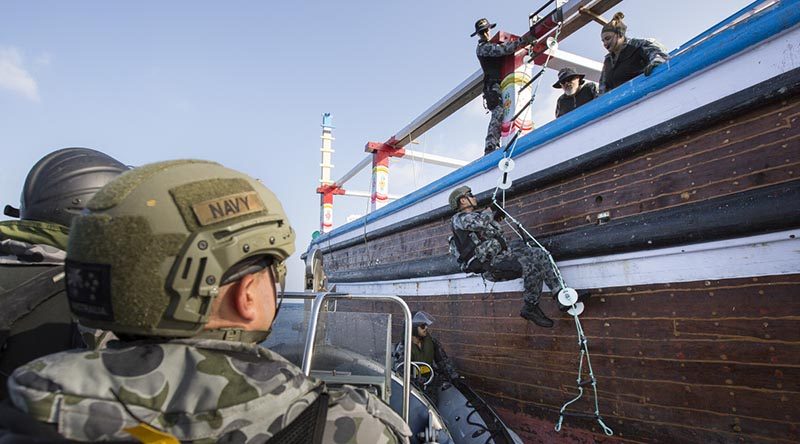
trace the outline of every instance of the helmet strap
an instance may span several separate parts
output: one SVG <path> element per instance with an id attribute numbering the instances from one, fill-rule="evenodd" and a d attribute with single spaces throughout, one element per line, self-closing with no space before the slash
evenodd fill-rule
<path id="1" fill-rule="evenodd" d="M 234 342 L 253 343 L 259 343 L 265 340 L 269 335 L 271 329 L 267 331 L 251 331 L 235 328 L 221 328 L 223 329 L 208 330 L 204 330 L 193 336 L 196 339 L 210 339 Z"/>

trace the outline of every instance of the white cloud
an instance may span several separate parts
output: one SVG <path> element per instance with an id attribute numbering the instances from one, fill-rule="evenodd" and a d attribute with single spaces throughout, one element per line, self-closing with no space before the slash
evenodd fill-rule
<path id="1" fill-rule="evenodd" d="M 23 60 L 21 54 L 15 48 L 7 47 L 0 47 L 0 89 L 4 89 L 21 95 L 33 101 L 40 102 L 37 83 L 23 65 Z"/>

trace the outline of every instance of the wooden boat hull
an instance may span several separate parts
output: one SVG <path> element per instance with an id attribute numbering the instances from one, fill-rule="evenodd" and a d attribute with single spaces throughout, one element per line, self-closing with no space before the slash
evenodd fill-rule
<path id="1" fill-rule="evenodd" d="M 582 317 L 598 385 L 601 413 L 616 435 L 607 438 L 592 419 L 566 418 L 561 434 L 552 430 L 562 404 L 576 393 L 578 346 L 574 322 L 543 295 L 542 309 L 557 320 L 554 329 L 542 329 L 520 318 L 521 281 L 493 283 L 462 273 L 446 250 L 452 212 L 445 204 L 448 191 L 458 185 L 469 184 L 483 205 L 490 202 L 499 173 L 494 167 L 501 156 L 486 157 L 379 211 L 316 240 L 309 249 L 321 251 L 326 275 L 339 292 L 401 294 L 412 309 L 423 309 L 437 317 L 433 330 L 470 384 L 526 442 L 796 442 L 800 437 L 800 244 L 800 63 L 798 17 L 792 8 L 769 12 L 733 31 L 721 33 L 695 52 L 675 57 L 669 74 L 676 77 L 659 89 L 657 79 L 640 78 L 521 139 L 513 186 L 505 193 L 505 208 L 553 253 L 569 286 L 593 290 Z M 731 46 L 733 37 L 752 38 L 773 13 L 781 28 L 744 48 Z M 572 407 L 591 414 L 590 393 Z M 713 59 L 718 48 L 726 48 L 726 56 Z"/>

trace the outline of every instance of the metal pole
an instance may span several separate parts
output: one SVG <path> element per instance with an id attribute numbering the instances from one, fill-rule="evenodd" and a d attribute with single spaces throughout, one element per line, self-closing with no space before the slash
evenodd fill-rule
<path id="1" fill-rule="evenodd" d="M 371 197 L 371 206 L 370 211 L 374 211 L 388 204 L 389 182 L 389 154 L 382 150 L 379 150 L 372 153 L 373 158 L 372 162 Z"/>
<path id="2" fill-rule="evenodd" d="M 365 168 L 372 163 L 372 155 L 368 155 L 359 162 L 355 166 L 339 179 L 334 182 L 338 187 L 343 187 L 345 183 Z"/>
<path id="3" fill-rule="evenodd" d="M 322 125 L 321 164 L 320 163 L 321 170 L 320 185 L 328 185 L 332 184 L 331 173 L 333 166 L 331 162 L 334 151 L 332 148 L 332 142 L 334 138 L 332 135 L 332 119 L 330 113 L 323 113 Z M 320 230 L 324 233 L 330 232 L 333 227 L 333 193 L 326 193 L 321 196 L 320 219 Z"/>

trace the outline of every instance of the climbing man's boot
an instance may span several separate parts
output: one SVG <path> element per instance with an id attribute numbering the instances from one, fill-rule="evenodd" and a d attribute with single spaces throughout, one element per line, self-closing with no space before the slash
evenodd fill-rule
<path id="1" fill-rule="evenodd" d="M 553 327 L 554 324 L 553 321 L 544 314 L 538 304 L 532 305 L 526 304 L 520 312 L 520 316 L 534 323 L 539 326 L 548 328 Z"/>

